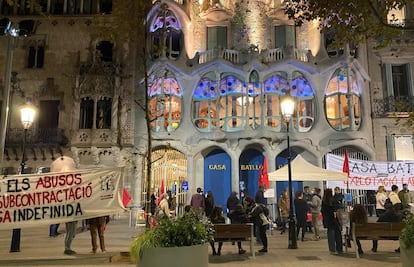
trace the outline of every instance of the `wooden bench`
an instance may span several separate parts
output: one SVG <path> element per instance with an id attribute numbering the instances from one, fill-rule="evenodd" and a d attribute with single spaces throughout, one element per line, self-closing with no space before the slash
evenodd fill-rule
<path id="1" fill-rule="evenodd" d="M 214 236 L 214 241 L 219 242 L 219 241 L 223 242 L 244 241 L 250 241 L 250 251 L 253 259 L 255 257 L 254 246 L 254 226 L 251 222 L 246 224 L 214 224 L 214 231 L 213 238 Z"/>
<path id="2" fill-rule="evenodd" d="M 360 258 L 356 244 L 356 240 L 398 240 L 402 229 L 404 228 L 404 223 L 400 222 L 379 222 L 375 223 L 358 224 L 352 223 L 352 236 L 357 258 Z"/>

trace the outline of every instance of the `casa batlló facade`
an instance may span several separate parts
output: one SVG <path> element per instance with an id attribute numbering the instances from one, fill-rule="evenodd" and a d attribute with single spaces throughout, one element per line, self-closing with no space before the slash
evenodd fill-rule
<path id="1" fill-rule="evenodd" d="M 153 151 L 153 173 L 151 179 L 151 191 L 158 193 L 161 186 L 176 193 L 180 204 L 184 205 L 197 187 L 212 191 L 217 203 L 226 208 L 226 200 L 232 191 L 247 189 L 251 196 L 258 190 L 258 176 L 266 157 L 269 173 L 287 163 L 287 128 L 280 109 L 280 100 L 285 94 L 295 98 L 295 112 L 290 123 L 289 133 L 292 156 L 300 154 L 310 163 L 323 167 L 326 153 L 342 155 L 346 149 L 353 158 L 382 161 L 413 158 L 411 129 L 395 124 L 396 117 L 405 117 L 407 113 L 395 113 L 396 100 L 411 101 L 413 90 L 413 44 L 409 31 L 385 49 L 375 50 L 369 42 L 354 48 L 333 49 L 328 45 L 333 41 L 319 32 L 317 23 L 310 22 L 298 27 L 284 15 L 283 1 L 269 0 L 199 0 L 171 0 L 155 1 L 149 15 L 149 88 L 144 88 L 139 63 L 134 58 L 134 44 L 104 39 L 96 33 L 97 13 L 110 21 L 113 1 L 97 0 L 53 0 L 41 1 L 42 12 L 49 16 L 39 16 L 31 5 L 10 6 L 3 0 L 0 9 L 2 17 L 10 19 L 15 28 L 30 28 L 28 36 L 11 37 L 6 35 L 0 37 L 0 56 L 0 72 L 11 74 L 11 97 L 4 156 L 1 165 L 4 174 L 17 173 L 22 157 L 23 129 L 20 122 L 18 107 L 28 99 L 38 107 L 38 116 L 27 133 L 26 164 L 31 172 L 46 171 L 52 161 L 62 155 L 73 156 L 79 168 L 102 166 L 125 166 L 125 185 L 134 197 L 134 204 L 140 204 L 144 196 L 144 157 L 147 147 L 145 114 L 135 100 L 148 93 L 150 110 Z M 411 18 L 411 7 L 390 15 L 390 23 L 405 23 Z M 275 189 L 274 198 L 287 188 L 287 181 L 270 184 Z M 301 190 L 304 183 L 294 182 L 294 190 Z M 307 184 L 322 187 L 322 182 L 316 181 Z M 2 78 L 2 92 L 7 85 Z M 6 60 L 12 53 L 12 61 Z M 4 103 L 4 92 L 0 100 Z"/>

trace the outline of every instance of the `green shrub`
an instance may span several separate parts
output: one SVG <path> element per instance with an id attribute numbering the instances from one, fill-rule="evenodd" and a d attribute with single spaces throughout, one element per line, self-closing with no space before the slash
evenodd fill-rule
<path id="1" fill-rule="evenodd" d="M 130 254 L 133 261 L 137 260 L 137 256 L 142 257 L 143 249 L 147 248 L 164 247 L 177 247 L 197 245 L 208 243 L 212 240 L 213 229 L 211 224 L 207 218 L 190 211 L 186 213 L 182 216 L 177 218 L 169 218 L 162 216 L 158 217 L 158 225 L 152 229 L 147 229 L 133 240 L 130 247 Z"/>
<path id="2" fill-rule="evenodd" d="M 404 220 L 405 225 L 402 231 L 401 232 L 400 238 L 403 242 L 407 248 L 414 247 L 414 215 L 410 213 L 409 213 Z"/>

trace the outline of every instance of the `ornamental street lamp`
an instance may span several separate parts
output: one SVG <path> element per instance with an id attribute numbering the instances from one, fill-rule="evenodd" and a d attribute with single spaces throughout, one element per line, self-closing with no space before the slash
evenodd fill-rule
<path id="1" fill-rule="evenodd" d="M 3 128 L 0 132 L 0 163 L 2 163 L 4 155 L 5 143 L 8 122 L 10 101 L 11 87 L 12 67 L 13 51 L 17 46 L 18 38 L 22 36 L 22 37 L 26 37 L 30 35 L 35 32 L 36 25 L 37 23 L 33 20 L 20 20 L 18 28 L 14 27 L 12 21 L 7 18 L 2 18 L 0 21 L 0 37 L 5 36 L 8 42 L 6 54 L 5 76 L 3 94 L 3 100 L 0 118 L 0 128 Z"/>
<path id="2" fill-rule="evenodd" d="M 26 104 L 21 107 L 21 122 L 23 126 L 24 130 L 24 134 L 22 154 L 23 154 L 21 163 L 20 168 L 20 173 L 23 174 L 24 172 L 26 157 L 26 144 L 27 132 L 33 123 L 36 113 L 36 109 L 33 105 L 29 104 Z"/>
<path id="3" fill-rule="evenodd" d="M 28 104 L 23 105 L 21 108 L 21 122 L 23 126 L 24 130 L 23 142 L 22 151 L 22 158 L 20 166 L 20 170 L 19 173 L 24 175 L 25 171 L 26 151 L 26 144 L 27 132 L 33 123 L 36 113 L 36 108 L 32 105 L 28 103 Z M 20 239 L 21 229 L 19 228 L 15 228 L 17 229 L 13 229 L 12 236 L 10 251 L 11 252 L 20 252 Z"/>
<path id="4" fill-rule="evenodd" d="M 289 198 L 290 202 L 289 219 L 289 238 L 288 249 L 297 249 L 297 244 L 296 227 L 295 216 L 293 210 L 293 195 L 292 184 L 291 161 L 290 141 L 289 132 L 289 126 L 290 120 L 294 112 L 295 102 L 293 98 L 288 93 L 281 98 L 281 112 L 286 123 L 287 129 L 287 135 L 288 167 L 288 176 Z"/>

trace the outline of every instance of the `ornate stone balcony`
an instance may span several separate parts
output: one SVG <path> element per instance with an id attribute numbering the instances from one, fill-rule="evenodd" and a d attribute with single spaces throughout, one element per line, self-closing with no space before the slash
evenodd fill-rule
<path id="1" fill-rule="evenodd" d="M 63 129 L 50 129 L 32 128 L 27 131 L 26 141 L 26 145 L 49 146 L 49 145 L 56 146 L 65 146 L 68 144 L 68 140 Z M 19 146 L 23 143 L 24 133 L 24 128 L 11 128 L 7 130 L 5 146 L 8 147 L 14 147 Z"/>
<path id="2" fill-rule="evenodd" d="M 287 49 L 278 48 L 267 50 L 268 49 L 259 51 L 254 47 L 252 47 L 247 50 L 242 51 L 238 50 L 230 49 L 212 49 L 202 52 L 197 52 L 195 56 L 192 60 L 195 63 L 202 64 L 210 62 L 217 59 L 222 59 L 230 62 L 234 64 L 244 64 L 250 61 L 251 57 L 256 57 L 260 61 L 267 64 L 270 63 L 290 59 L 297 60 L 303 62 L 307 62 L 311 61 L 313 57 L 309 50 L 293 48 L 285 48 Z"/>

